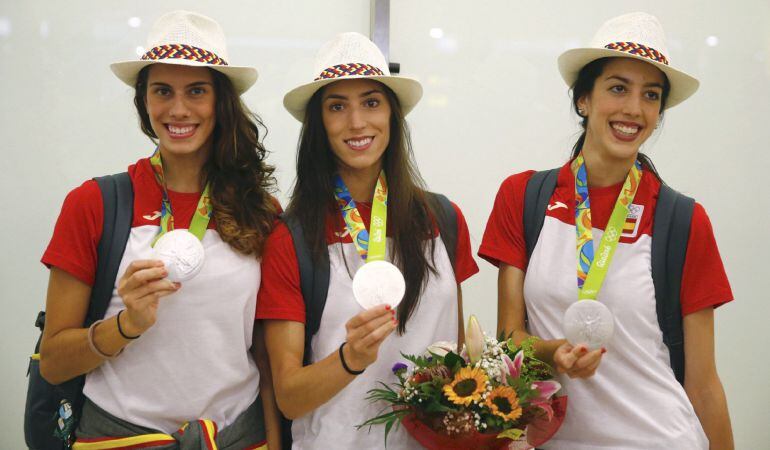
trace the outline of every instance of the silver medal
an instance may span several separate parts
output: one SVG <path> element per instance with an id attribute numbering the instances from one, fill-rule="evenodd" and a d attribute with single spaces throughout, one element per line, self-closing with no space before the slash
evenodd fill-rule
<path id="1" fill-rule="evenodd" d="M 399 304 L 403 297 L 405 292 L 405 283 L 403 275 L 397 267 L 390 263 L 385 261 L 373 261 L 363 265 L 356 273 L 353 279 L 352 287 L 355 299 L 365 310 L 380 304 L 387 304 L 394 308 Z"/>
<path id="2" fill-rule="evenodd" d="M 167 278 L 172 281 L 177 282 L 182 282 L 190 280 L 198 274 L 203 266 L 204 262 L 204 248 L 201 242 L 196 236 L 184 229 L 178 229 L 166 233 L 157 241 L 153 249 L 154 258 L 163 261 L 168 274 Z"/>
<path id="3" fill-rule="evenodd" d="M 571 345 L 586 344 L 591 351 L 600 348 L 609 341 L 613 334 L 614 330 L 614 320 L 613 315 L 609 309 L 601 302 L 594 300 L 581 300 L 572 304 L 567 310 L 564 315 L 563 322 L 563 328 L 566 338 Z"/>

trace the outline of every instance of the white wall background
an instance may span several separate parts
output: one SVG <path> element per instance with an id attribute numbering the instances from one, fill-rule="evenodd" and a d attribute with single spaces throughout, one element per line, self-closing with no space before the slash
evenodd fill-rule
<path id="1" fill-rule="evenodd" d="M 768 448 L 770 437 L 770 362 L 767 358 L 768 274 L 770 195 L 764 175 L 770 167 L 770 131 L 770 4 L 765 0 L 738 0 L 731 2 L 676 1 L 638 1 L 629 6 L 616 1 L 524 1 L 391 0 L 391 60 L 402 63 L 402 73 L 420 79 L 426 88 L 423 101 L 410 116 L 417 160 L 431 189 L 445 193 L 464 209 L 476 251 L 499 184 L 507 175 L 524 170 L 552 168 L 565 161 L 578 130 L 569 108 L 568 93 L 557 72 L 556 57 L 567 48 L 587 44 L 595 29 L 607 18 L 636 9 L 657 14 L 667 31 L 672 62 L 701 79 L 701 90 L 687 102 L 669 111 L 664 125 L 646 148 L 669 184 L 697 198 L 708 210 L 737 301 L 716 311 L 717 363 L 726 388 L 738 449 Z M 281 106 L 283 93 L 309 78 L 314 53 L 325 40 L 342 31 L 369 33 L 370 3 L 364 0 L 206 2 L 202 1 L 58 2 L 51 0 L 3 0 L 0 4 L 0 147 L 5 169 L 0 179 L 0 193 L 5 212 L 0 241 L 5 250 L 0 267 L 0 349 L 0 449 L 23 449 L 22 427 L 26 362 L 37 334 L 32 321 L 44 303 L 48 272 L 39 262 L 66 192 L 90 177 L 120 171 L 153 149 L 137 126 L 130 89 L 113 77 L 107 66 L 112 61 L 135 58 L 152 22 L 164 11 L 182 7 L 215 17 L 227 32 L 232 63 L 257 66 L 261 76 L 244 98 L 262 117 L 270 129 L 266 140 L 280 183 L 283 202 L 294 178 L 294 153 L 299 125 Z M 481 273 L 464 284 L 465 312 L 478 314 L 486 330 L 494 330 L 496 315 L 496 270 L 480 260 Z"/>

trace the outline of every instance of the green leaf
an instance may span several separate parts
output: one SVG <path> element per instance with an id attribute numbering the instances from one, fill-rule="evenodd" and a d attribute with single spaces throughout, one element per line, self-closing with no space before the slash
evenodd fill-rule
<path id="1" fill-rule="evenodd" d="M 457 354 L 453 352 L 448 352 L 444 358 L 445 365 L 451 369 L 453 373 L 457 371 L 460 368 L 465 366 L 465 362 L 463 358 Z"/>
<path id="2" fill-rule="evenodd" d="M 523 434 L 523 430 L 515 428 L 511 428 L 503 431 L 497 435 L 497 438 L 500 439 L 507 438 L 512 440 L 516 440 L 520 438 Z"/>

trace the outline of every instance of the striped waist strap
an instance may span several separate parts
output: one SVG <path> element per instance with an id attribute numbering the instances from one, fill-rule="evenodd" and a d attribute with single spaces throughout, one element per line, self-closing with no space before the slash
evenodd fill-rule
<path id="1" fill-rule="evenodd" d="M 166 450 L 227 450 L 232 449 L 267 450 L 265 431 L 260 397 L 229 426 L 220 431 L 214 421 L 204 419 L 186 423 L 174 433 L 168 434 L 131 424 L 108 413 L 86 399 L 73 450 L 143 449 Z"/>

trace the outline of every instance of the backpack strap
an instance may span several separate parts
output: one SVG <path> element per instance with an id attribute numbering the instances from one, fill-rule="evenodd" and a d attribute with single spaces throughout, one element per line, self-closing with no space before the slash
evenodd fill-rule
<path id="1" fill-rule="evenodd" d="M 112 296 L 115 281 L 130 232 L 133 215 L 133 190 L 131 181 L 127 172 L 94 178 L 101 191 L 103 203 L 103 215 L 102 234 L 97 247 L 97 264 L 94 282 L 91 291 L 89 306 L 83 327 L 88 327 L 94 322 L 104 317 Z M 42 331 L 45 325 L 45 311 L 40 311 L 34 324 Z M 39 353 L 39 340 L 34 351 Z"/>
<path id="2" fill-rule="evenodd" d="M 442 194 L 427 192 L 428 201 L 432 203 L 432 207 L 442 241 L 446 249 L 448 256 L 453 268 L 455 268 L 458 231 L 457 214 L 452 204 L 448 198 Z"/>
<path id="3" fill-rule="evenodd" d="M 88 314 L 84 326 L 88 327 L 95 321 L 103 318 L 112 296 L 119 268 L 131 229 L 133 214 L 133 199 L 134 195 L 131 181 L 127 172 L 95 178 L 102 193 L 104 213 L 102 235 L 97 248 L 97 267 L 94 284 L 92 288 Z"/>
<path id="4" fill-rule="evenodd" d="M 556 186 L 558 175 L 560 168 L 556 168 L 548 170 L 536 172 L 527 183 L 525 193 L 523 219 L 523 223 L 527 257 L 529 259 L 539 238 L 540 233 L 545 219 L 546 208 Z"/>
<path id="5" fill-rule="evenodd" d="M 311 339 L 318 331 L 328 292 L 330 276 L 330 265 L 328 252 L 323 252 L 322 259 L 315 264 L 312 257 L 312 253 L 307 244 L 301 222 L 294 216 L 284 212 L 281 217 L 288 227 L 292 237 L 299 268 L 300 286 L 305 304 L 305 348 L 303 360 L 304 365 L 310 364 L 311 356 Z"/>
<path id="6" fill-rule="evenodd" d="M 669 350 L 671 366 L 678 381 L 684 384 L 684 340 L 680 299 L 681 283 L 695 200 L 676 191 L 664 184 L 661 185 L 654 216 L 652 243 L 652 274 L 655 291 L 657 316 L 664 342 Z"/>
<path id="7" fill-rule="evenodd" d="M 112 296 L 118 270 L 130 232 L 133 214 L 133 191 L 131 181 L 127 173 L 95 178 L 101 191 L 104 211 L 102 233 L 97 249 L 97 266 L 95 280 L 91 290 L 89 307 L 84 323 L 85 328 L 89 326 L 95 321 L 103 318 Z M 29 448 L 62 449 L 70 447 L 52 433 L 58 428 L 57 419 L 61 401 L 65 400 L 70 403 L 75 421 L 79 419 L 80 412 L 84 398 L 82 391 L 85 375 L 79 376 L 56 386 L 50 384 L 41 377 L 38 364 L 31 359 L 28 371 L 29 378 L 24 418 L 25 440 Z M 40 311 L 35 324 L 42 331 L 45 325 L 45 311 Z M 35 347 L 35 353 L 39 353 L 42 332 Z"/>

